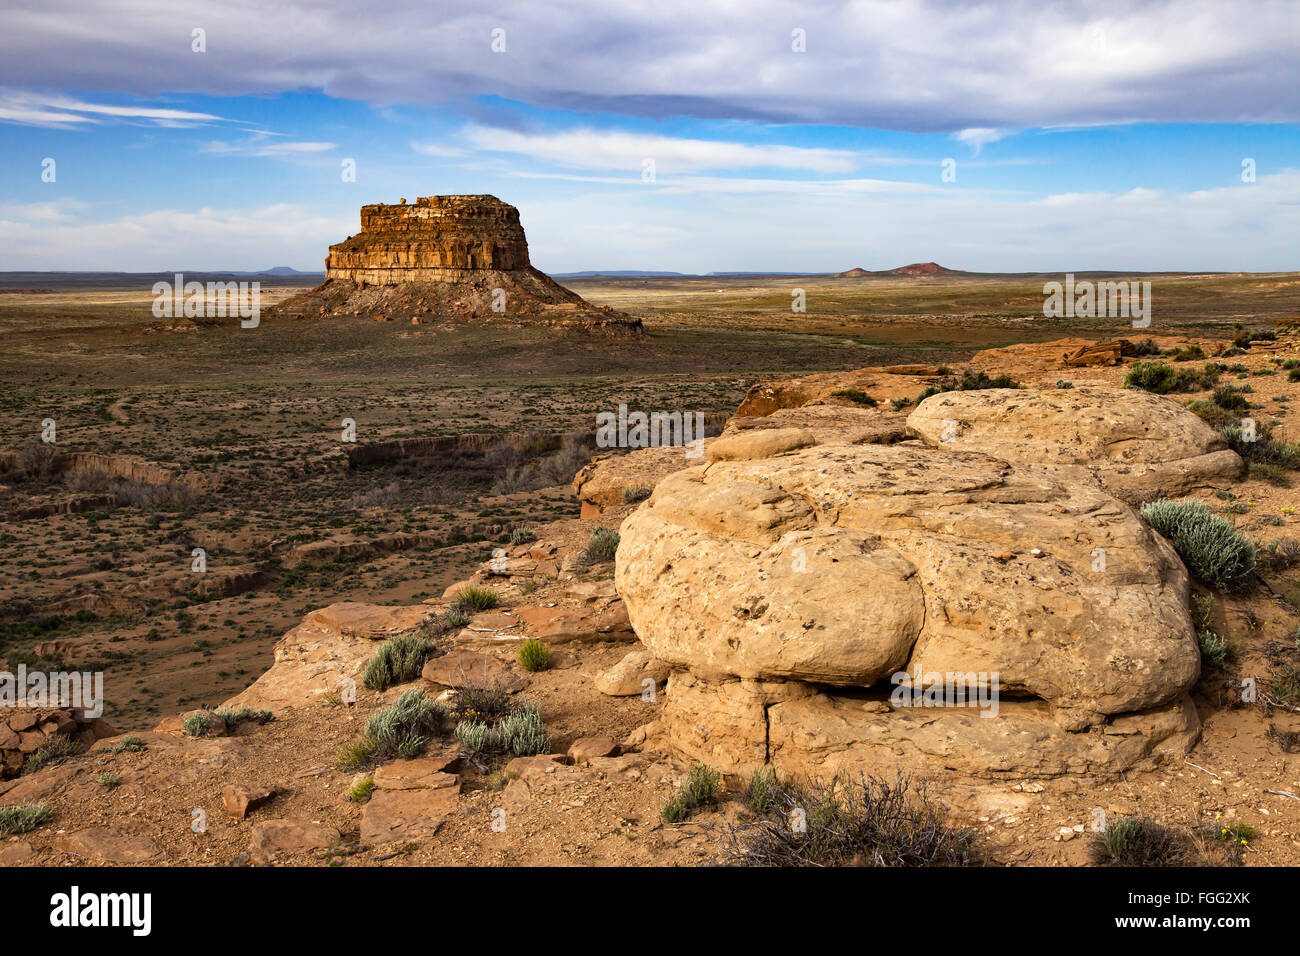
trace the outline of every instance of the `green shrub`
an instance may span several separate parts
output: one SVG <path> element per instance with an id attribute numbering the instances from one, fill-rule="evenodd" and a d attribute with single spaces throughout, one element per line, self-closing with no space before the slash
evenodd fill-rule
<path id="1" fill-rule="evenodd" d="M 369 764 L 374 757 L 376 749 L 376 741 L 372 738 L 364 735 L 356 738 L 341 749 L 335 758 L 335 767 L 342 771 L 351 771 L 359 769 Z"/>
<path id="2" fill-rule="evenodd" d="M 518 649 L 517 655 L 520 665 L 527 671 L 533 672 L 547 670 L 550 665 L 550 651 L 542 641 L 533 638 L 529 638 L 521 643 Z"/>
<path id="3" fill-rule="evenodd" d="M 1296 382 L 1300 382 L 1300 368 L 1292 368 L 1288 374 L 1288 381 Z"/>
<path id="4" fill-rule="evenodd" d="M 1300 543 L 1293 539 L 1286 538 L 1279 540 L 1274 540 L 1266 546 L 1257 549 L 1256 560 L 1257 567 L 1274 572 L 1284 571 L 1300 563 Z"/>
<path id="5" fill-rule="evenodd" d="M 513 545 L 520 545 L 532 542 L 538 538 L 536 534 L 531 528 L 521 526 L 513 529 L 510 534 L 510 543 Z"/>
<path id="6" fill-rule="evenodd" d="M 891 400 L 891 405 L 894 411 L 899 411 L 914 404 L 910 398 L 902 397 L 904 398 L 896 398 Z"/>
<path id="7" fill-rule="evenodd" d="M 1214 365 L 1208 364 L 1199 370 L 1185 369 L 1175 369 L 1166 363 L 1156 362 L 1135 362 L 1127 371 L 1124 382 L 1125 388 L 1137 388 L 1157 394 L 1167 394 L 1171 392 L 1190 391 L 1213 387 L 1218 382 L 1219 372 Z"/>
<path id="8" fill-rule="evenodd" d="M 122 783 L 122 778 L 117 774 L 110 772 L 104 772 L 99 775 L 98 780 L 99 785 L 107 789 L 114 789 Z"/>
<path id="9" fill-rule="evenodd" d="M 1300 442 L 1281 442 L 1273 438 L 1272 433 L 1273 427 L 1270 423 L 1256 424 L 1252 441 L 1249 437 L 1249 433 L 1239 425 L 1228 425 L 1217 428 L 1230 447 L 1248 462 L 1274 465 L 1281 468 L 1300 469 Z"/>
<path id="10" fill-rule="evenodd" d="M 1203 826 L 1200 831 L 1203 837 L 1208 840 L 1216 840 L 1235 844 L 1239 846 L 1247 846 L 1254 838 L 1256 832 L 1252 826 L 1242 823 L 1224 825 L 1219 823 L 1214 823 Z"/>
<path id="11" fill-rule="evenodd" d="M 686 805 L 681 791 L 677 790 L 661 803 L 660 812 L 661 819 L 668 823 L 677 823 L 687 819 L 690 814 L 690 809 Z"/>
<path id="12" fill-rule="evenodd" d="M 506 752 L 518 756 L 528 756 L 549 753 L 551 744 L 551 737 L 546 731 L 539 711 L 535 705 L 525 704 L 512 711 L 499 725 L 502 733 Z"/>
<path id="13" fill-rule="evenodd" d="M 721 786 L 721 775 L 713 768 L 700 763 L 690 770 L 685 781 L 661 806 L 661 818 L 667 822 L 675 823 L 685 819 L 698 808 L 715 803 Z"/>
<path id="14" fill-rule="evenodd" d="M 402 693 L 391 706 L 375 713 L 366 724 L 365 735 L 375 741 L 373 757 L 381 760 L 393 754 L 409 759 L 419 755 L 431 737 L 445 732 L 451 718 L 446 708 L 430 699 L 419 688 L 412 688 Z"/>
<path id="15" fill-rule="evenodd" d="M 45 803 L 40 802 L 31 804 L 4 806 L 0 806 L 0 834 L 9 835 L 16 835 L 28 832 L 47 822 L 51 815 Z"/>
<path id="16" fill-rule="evenodd" d="M 630 504 L 639 502 L 649 498 L 653 491 L 650 487 L 644 486 L 635 486 L 633 487 L 625 487 L 622 492 L 622 496 L 624 503 Z"/>
<path id="17" fill-rule="evenodd" d="M 1168 364 L 1157 362 L 1136 362 L 1127 371 L 1123 387 L 1140 389 L 1159 394 L 1166 394 L 1172 389 L 1177 377 L 1176 370 Z"/>
<path id="18" fill-rule="evenodd" d="M 211 720 L 208 714 L 202 711 L 197 711 L 184 717 L 182 724 L 184 732 L 191 737 L 200 737 L 205 735 L 211 727 Z"/>
<path id="19" fill-rule="evenodd" d="M 364 803 L 368 801 L 375 788 L 375 784 L 372 775 L 363 778 L 352 785 L 349 790 L 349 799 L 357 803 Z"/>
<path id="20" fill-rule="evenodd" d="M 1192 596 L 1190 612 L 1194 626 L 1198 631 L 1211 628 L 1213 621 L 1216 601 L 1213 595 L 1197 593 Z"/>
<path id="21" fill-rule="evenodd" d="M 509 713 L 513 705 L 509 692 L 498 683 L 487 683 L 459 688 L 455 715 L 461 720 L 484 722 L 490 722 Z"/>
<path id="22" fill-rule="evenodd" d="M 968 369 L 963 371 L 961 378 L 945 378 L 938 383 L 927 386 L 918 396 L 916 400 L 917 404 L 934 395 L 950 391 L 961 391 L 1003 388 L 1022 388 L 1021 383 L 1004 374 L 991 377 L 983 371 L 974 372 Z"/>
<path id="23" fill-rule="evenodd" d="M 727 863 L 745 866 L 935 866 L 978 865 L 984 862 L 974 850 L 974 831 L 948 826 L 945 812 L 929 798 L 924 786 L 914 786 L 909 778 L 900 776 L 891 784 L 875 778 L 840 775 L 826 784 L 815 781 L 797 783 L 770 779 L 766 790 L 768 809 L 754 825 L 728 829 Z"/>
<path id="24" fill-rule="evenodd" d="M 455 733 L 458 740 L 471 752 L 485 754 L 509 754 L 515 756 L 528 756 L 549 753 L 551 744 L 551 737 L 546 731 L 538 708 L 532 703 L 522 702 L 504 717 L 494 723 L 478 720 L 463 720 L 457 725 Z"/>
<path id="25" fill-rule="evenodd" d="M 1184 362 L 1194 360 L 1198 360 L 1206 358 L 1205 352 L 1201 346 L 1197 344 L 1193 344 L 1186 347 L 1178 348 L 1173 352 L 1171 357 L 1174 362 Z"/>
<path id="26" fill-rule="evenodd" d="M 1159 347 L 1153 339 L 1149 337 L 1133 344 L 1132 356 L 1158 355 L 1160 351 Z"/>
<path id="27" fill-rule="evenodd" d="M 1221 408 L 1232 411 L 1248 409 L 1250 404 L 1243 391 L 1230 385 L 1220 385 L 1214 389 L 1211 400 Z"/>
<path id="28" fill-rule="evenodd" d="M 1183 836 L 1149 819 L 1130 817 L 1117 817 L 1108 821 L 1102 832 L 1095 834 L 1090 845 L 1091 855 L 1096 863 L 1123 866 L 1173 866 L 1186 862 L 1190 854 L 1189 841 Z"/>
<path id="29" fill-rule="evenodd" d="M 100 753 L 117 754 L 123 752 L 142 752 L 147 749 L 144 744 L 138 736 L 134 735 L 128 735 L 111 747 L 107 746 L 99 748 L 96 752 Z"/>
<path id="30" fill-rule="evenodd" d="M 620 540 L 620 536 L 617 530 L 606 528 L 598 528 L 592 534 L 583 552 L 582 557 L 584 563 L 589 565 L 612 561 L 615 556 Z"/>
<path id="31" fill-rule="evenodd" d="M 247 721 L 253 721 L 263 725 L 274 719 L 273 713 L 268 710 L 258 710 L 245 706 L 235 708 L 229 707 L 218 708 L 212 711 L 213 715 L 222 719 L 226 725 L 228 729 L 232 730 L 241 723 Z"/>
<path id="32" fill-rule="evenodd" d="M 1198 644 L 1202 660 L 1206 664 L 1220 670 L 1224 669 L 1231 659 L 1235 657 L 1236 650 L 1227 639 L 1208 629 L 1201 629 L 1197 635 Z"/>
<path id="33" fill-rule="evenodd" d="M 775 804 L 776 790 L 779 785 L 778 779 L 774 769 L 770 767 L 762 767 L 753 772 L 745 794 L 746 804 L 756 813 L 765 814 L 769 812 Z"/>
<path id="34" fill-rule="evenodd" d="M 466 626 L 471 622 L 471 615 L 463 609 L 454 606 L 447 609 L 441 616 L 441 624 L 447 630 L 457 630 Z"/>
<path id="35" fill-rule="evenodd" d="M 489 588 L 474 585 L 470 585 L 460 590 L 457 594 L 454 607 L 464 612 L 474 612 L 487 610 L 497 607 L 500 602 L 500 595 L 495 591 Z"/>
<path id="36" fill-rule="evenodd" d="M 430 646 L 424 637 L 414 634 L 399 636 L 384 642 L 366 664 L 363 673 L 363 685 L 368 689 L 382 691 L 393 685 L 405 683 L 419 678 Z"/>
<path id="37" fill-rule="evenodd" d="M 1211 426 L 1217 429 L 1225 427 L 1238 425 L 1240 421 L 1240 416 L 1228 410 L 1211 400 L 1203 399 L 1197 399 L 1188 403 L 1187 408 Z"/>
<path id="38" fill-rule="evenodd" d="M 1074 385 L 1073 382 L 1064 380 L 1058 380 L 1055 387 L 1059 390 L 1073 389 Z"/>
<path id="39" fill-rule="evenodd" d="M 873 407 L 878 404 L 877 400 L 868 394 L 858 389 L 849 388 L 833 392 L 833 396 L 845 398 L 854 403 L 868 407 Z"/>
<path id="40" fill-rule="evenodd" d="M 31 773 L 37 771 L 50 762 L 78 755 L 84 752 L 85 746 L 79 742 L 64 736 L 56 736 L 50 739 L 27 757 L 24 763 L 24 772 Z"/>
<path id="41" fill-rule="evenodd" d="M 1250 584 L 1254 575 L 1255 545 L 1223 518 L 1211 513 L 1206 505 L 1198 501 L 1161 499 L 1141 506 L 1141 516 L 1158 532 L 1169 539 L 1193 575 L 1205 584 L 1217 590 L 1230 591 L 1245 590 Z"/>

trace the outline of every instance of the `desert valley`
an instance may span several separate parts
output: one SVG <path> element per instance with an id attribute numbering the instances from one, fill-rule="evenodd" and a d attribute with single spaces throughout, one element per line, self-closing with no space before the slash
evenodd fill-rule
<path id="1" fill-rule="evenodd" d="M 1288 412 L 1300 393 L 1300 274 L 1077 274 L 1071 283 L 1150 282 L 1153 319 L 1044 315 L 1045 275 L 954 272 L 933 264 L 809 275 L 547 277 L 532 267 L 517 210 L 492 196 L 437 196 L 363 208 L 361 232 L 331 248 L 325 281 L 262 274 L 258 322 L 205 313 L 157 315 L 155 285 L 174 276 L 15 274 L 1 275 L 0 646 L 8 671 L 103 673 L 104 710 L 17 708 L 0 727 L 2 864 L 639 865 L 853 863 L 1297 865 L 1300 857 L 1300 425 Z"/>

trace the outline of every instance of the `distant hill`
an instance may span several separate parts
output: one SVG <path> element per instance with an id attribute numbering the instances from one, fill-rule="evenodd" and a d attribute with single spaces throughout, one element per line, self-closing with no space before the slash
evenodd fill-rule
<path id="1" fill-rule="evenodd" d="M 285 266 L 278 266 L 255 274 L 264 275 L 291 276 L 310 276 L 323 274 L 319 272 L 305 272 Z"/>
<path id="2" fill-rule="evenodd" d="M 914 263 L 886 271 L 869 271 L 859 267 L 835 274 L 835 277 L 853 278 L 858 277 L 881 276 L 924 276 L 965 275 L 970 273 L 948 269 L 934 262 Z"/>

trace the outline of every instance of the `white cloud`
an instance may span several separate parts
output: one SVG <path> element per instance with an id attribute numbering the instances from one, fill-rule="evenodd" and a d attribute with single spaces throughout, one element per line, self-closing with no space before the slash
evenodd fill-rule
<path id="1" fill-rule="evenodd" d="M 467 144 L 478 150 L 524 155 L 533 159 L 573 168 L 635 171 L 639 176 L 645 160 L 653 160 L 657 174 L 729 169 L 772 168 L 807 170 L 826 174 L 851 172 L 861 164 L 852 153 L 840 150 L 772 145 L 757 145 L 605 130 L 580 129 L 557 132 L 531 133 L 481 126 L 469 126 L 460 134 Z"/>
<path id="2" fill-rule="evenodd" d="M 123 106 L 93 103 L 58 95 L 45 95 L 10 89 L 0 90 L 0 121 L 53 128 L 74 128 L 81 124 L 96 124 L 107 120 L 143 121 L 153 125 L 174 127 L 191 126 L 223 121 L 221 117 L 206 113 L 149 106 Z"/>
<path id="3" fill-rule="evenodd" d="M 243 142 L 213 141 L 203 144 L 200 148 L 203 153 L 241 155 L 264 157 L 286 157 L 311 155 L 336 149 L 336 144 L 329 142 L 300 141 L 266 142 L 267 137 L 280 134 L 259 132 Z"/>
<path id="4" fill-rule="evenodd" d="M 1002 129 L 977 127 L 964 129 L 952 134 L 952 138 L 971 147 L 974 155 L 979 155 L 983 146 L 989 143 L 996 142 L 1006 137 L 1010 131 Z"/>
<path id="5" fill-rule="evenodd" d="M 795 10 L 780 0 L 708 4 L 693 0 L 659 0 L 651 7 L 598 0 L 486 0 L 451 11 L 423 0 L 392 0 L 360 22 L 354 4 L 333 0 L 271 6 L 259 0 L 196 0 L 178 8 L 141 0 L 134 15 L 93 0 L 50 0 L 7 12 L 0 38 L 0 84 L 50 89 L 95 89 L 152 97 L 169 90 L 234 95 L 308 89 L 383 106 L 459 101 L 489 93 L 549 107 L 643 115 L 820 122 L 931 132 L 1150 121 L 1293 122 L 1300 118 L 1300 57 L 1296 56 L 1296 11 L 1292 0 L 1257 0 L 1247 9 L 1213 0 L 967 3 L 956 0 L 832 0 Z M 188 32 L 197 22 L 205 25 L 208 53 L 191 53 Z M 796 26 L 807 31 L 807 53 L 793 53 L 789 37 Z M 507 52 L 491 53 L 491 29 L 506 29 Z"/>

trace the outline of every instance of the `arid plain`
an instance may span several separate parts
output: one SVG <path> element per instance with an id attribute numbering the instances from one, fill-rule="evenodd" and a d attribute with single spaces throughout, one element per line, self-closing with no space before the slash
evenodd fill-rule
<path id="1" fill-rule="evenodd" d="M 1154 338 L 1166 351 L 1199 344 L 1207 361 L 1242 332 L 1267 334 L 1223 362 L 1223 380 L 1241 387 L 1279 442 L 1300 440 L 1300 422 L 1287 415 L 1300 384 L 1284 364 L 1298 357 L 1294 335 L 1271 338 L 1279 321 L 1300 316 L 1300 275 L 1152 275 L 1152 325 L 1136 331 L 1124 320 L 1043 318 L 1043 276 L 590 278 L 561 280 L 587 300 L 642 319 L 645 336 L 627 339 L 502 323 L 376 321 L 360 318 L 278 319 L 269 307 L 307 287 L 263 278 L 264 320 L 254 329 L 226 321 L 160 321 L 150 313 L 152 277 L 61 280 L 35 274 L 1 281 L 0 440 L 13 474 L 0 493 L 0 651 L 9 661 L 105 671 L 108 717 L 117 731 L 148 731 L 165 717 L 231 699 L 268 670 L 276 642 L 311 612 L 345 600 L 401 607 L 439 598 L 448 586 L 473 576 L 518 527 L 579 550 L 594 527 L 618 527 L 634 503 L 585 516 L 572 479 L 592 455 L 595 416 L 619 407 L 704 412 L 714 436 L 758 382 L 878 366 L 940 366 L 959 374 L 980 351 L 1063 339 Z M 1145 811 L 1190 828 L 1222 817 L 1250 822 L 1259 839 L 1246 852 L 1271 865 L 1300 861 L 1297 697 L 1246 706 L 1235 701 L 1238 677 L 1248 671 L 1272 682 L 1300 676 L 1300 568 L 1281 562 L 1249 596 L 1218 599 L 1213 621 L 1237 649 L 1232 665 L 1205 669 L 1194 693 L 1204 729 L 1199 747 L 1172 769 L 1119 777 L 1103 804 L 1119 812 Z M 496 842 L 474 839 L 471 815 L 454 818 L 440 840 L 408 851 L 408 862 L 701 862 L 717 850 L 706 825 L 733 822 L 737 811 L 725 807 L 704 816 L 706 827 L 666 832 L 637 797 L 606 789 L 589 799 L 610 817 L 600 835 L 544 817 Z M 1039 797 L 1044 784 L 1008 785 L 1002 801 L 974 794 L 962 806 L 997 862 L 1084 863 L 1083 841 L 1061 836 L 1098 804 L 1093 789 L 1069 779 L 1047 783 L 1051 802 Z M 626 643 L 595 641 L 560 652 L 553 670 L 529 677 L 557 748 L 592 734 L 620 740 L 648 721 L 641 700 L 596 694 L 591 678 L 624 657 Z M 345 789 L 348 775 L 325 770 L 357 719 L 324 707 L 319 713 L 260 726 L 259 755 L 239 755 L 239 768 L 316 768 Z M 1300 538 L 1294 474 L 1253 474 L 1197 495 L 1261 543 Z M 1026 384 L 1122 384 L 1124 366 L 1061 369 L 1053 351 L 1029 349 L 975 363 Z M 173 839 L 159 838 L 169 862 L 229 862 L 248 839 L 235 829 L 198 851 L 178 825 Z M 60 455 L 103 456 L 62 474 L 42 473 L 38 436 L 53 418 Z M 335 795 L 304 787 L 277 798 L 301 817 L 342 812 Z M 918 373 L 869 391 L 880 406 L 915 395 L 933 375 Z M 496 773 L 469 769 L 461 792 L 488 808 Z M 612 587 L 613 566 L 574 565 L 571 580 L 595 590 Z M 80 813 L 112 820 L 115 811 L 69 791 Z M 443 438 L 435 452 L 404 453 L 401 440 Z M 177 777 L 176 812 L 200 799 Z M 34 862 L 66 862 L 36 840 Z M 207 572 L 191 573 L 193 549 L 205 551 Z M 342 441 L 345 418 L 355 422 L 356 443 Z M 147 788 L 149 765 L 129 781 Z M 1209 387 L 1172 399 L 1206 398 Z M 790 309 L 800 289 L 807 311 Z M 328 850 L 334 863 L 356 851 Z M 345 836 L 357 821 L 335 820 Z"/>

